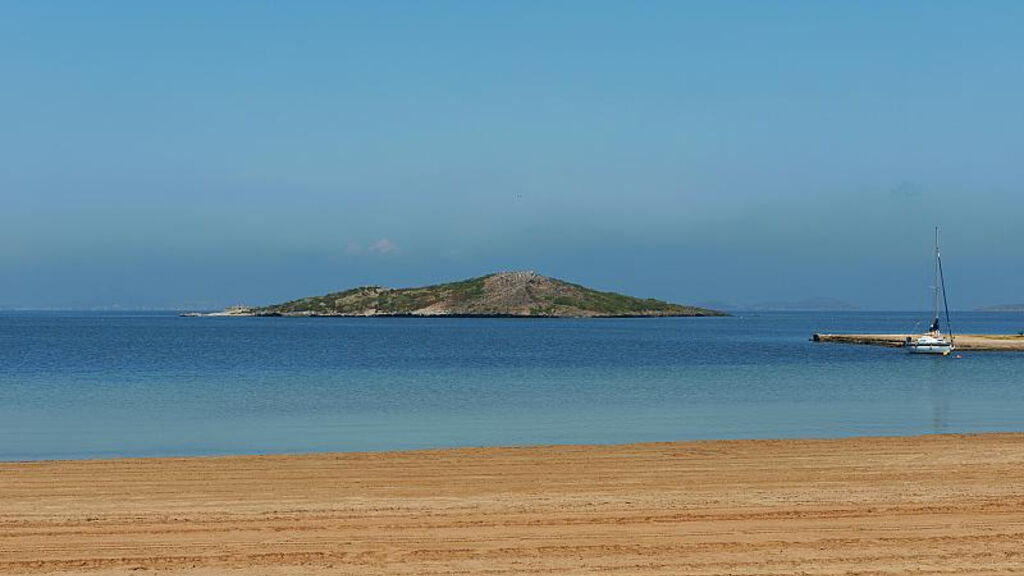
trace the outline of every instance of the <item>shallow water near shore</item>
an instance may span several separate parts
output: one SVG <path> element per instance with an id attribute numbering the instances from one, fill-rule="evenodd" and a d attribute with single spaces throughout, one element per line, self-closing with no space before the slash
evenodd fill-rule
<path id="1" fill-rule="evenodd" d="M 180 318 L 172 313 L 86 313 L 0 312 L 0 460 L 414 449 L 434 447 L 574 443 L 616 443 L 723 438 L 831 437 L 1024 430 L 1024 352 L 966 352 L 963 359 L 911 356 L 898 349 L 811 343 L 812 332 L 905 332 L 928 314 L 897 312 L 805 313 L 741 313 L 725 318 L 616 319 Z M 954 318 L 960 331 L 1006 333 L 1024 329 L 1024 313 L 960 313 Z"/>

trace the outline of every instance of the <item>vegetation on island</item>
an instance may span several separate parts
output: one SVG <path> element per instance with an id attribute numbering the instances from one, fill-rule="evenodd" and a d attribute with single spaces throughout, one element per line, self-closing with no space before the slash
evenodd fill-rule
<path id="1" fill-rule="evenodd" d="M 295 300 L 252 310 L 255 315 L 334 316 L 496 316 L 563 317 L 717 316 L 725 314 L 714 310 L 671 303 L 655 299 L 640 299 L 612 292 L 604 292 L 530 272 L 502 272 L 461 281 L 415 288 L 394 289 L 378 286 L 368 286 Z"/>

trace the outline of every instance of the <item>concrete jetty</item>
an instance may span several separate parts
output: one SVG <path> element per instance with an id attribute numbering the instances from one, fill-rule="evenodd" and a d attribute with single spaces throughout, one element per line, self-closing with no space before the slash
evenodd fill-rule
<path id="1" fill-rule="evenodd" d="M 967 351 L 1024 351 L 1024 335 L 1016 334 L 963 334 L 954 336 L 956 349 Z M 835 334 L 815 333 L 812 337 L 813 342 L 819 342 L 870 345 L 892 347 L 903 347 L 908 338 L 916 339 L 920 334 Z"/>

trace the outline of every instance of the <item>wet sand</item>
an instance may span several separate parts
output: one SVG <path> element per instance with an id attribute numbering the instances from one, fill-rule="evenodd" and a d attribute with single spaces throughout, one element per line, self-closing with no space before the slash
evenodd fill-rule
<path id="1" fill-rule="evenodd" d="M 1024 434 L 826 440 L 726 441 L 629 445 L 470 449 L 392 453 L 16 463 L 0 463 L 0 574 L 121 574 L 157 570 L 159 574 L 427 574 L 697 574 L 1024 574 Z"/>

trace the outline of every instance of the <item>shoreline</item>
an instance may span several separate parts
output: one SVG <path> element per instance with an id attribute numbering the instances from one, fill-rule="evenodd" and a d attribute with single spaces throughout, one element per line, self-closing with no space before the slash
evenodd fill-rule
<path id="1" fill-rule="evenodd" d="M 799 568 L 817 574 L 860 572 L 899 574 L 926 572 L 1012 574 L 1024 563 L 1019 544 L 1024 522 L 1024 432 L 829 439 L 714 440 L 613 445 L 576 445 L 442 449 L 409 451 L 12 462 L 0 463 L 0 574 L 124 574 L 137 570 L 158 570 L 174 574 L 542 574 L 790 574 Z"/>
<path id="2" fill-rule="evenodd" d="M 470 319 L 620 319 L 647 318 L 713 318 L 730 317 L 731 313 L 657 314 L 603 314 L 581 315 L 523 314 L 504 314 L 496 313 L 490 314 L 446 313 L 429 314 L 407 313 L 315 313 L 299 312 L 291 313 L 271 312 L 267 313 L 259 312 L 236 313 L 222 312 L 203 313 L 199 312 L 182 312 L 177 315 L 184 318 L 237 318 L 244 317 L 267 318 L 406 318 L 429 319 L 447 318 Z"/>
<path id="3" fill-rule="evenodd" d="M 61 457 L 0 460 L 0 469 L 6 465 L 63 464 L 102 462 L 146 462 L 229 459 L 300 458 L 359 456 L 383 457 L 409 455 L 435 455 L 449 453 L 521 450 L 528 451 L 591 449 L 624 449 L 649 446 L 748 443 L 765 443 L 774 444 L 794 442 L 893 441 L 904 439 L 924 439 L 938 437 L 960 437 L 1020 435 L 1024 446 L 1024 430 L 994 430 L 975 432 L 951 432 L 921 433 L 902 435 L 885 434 L 879 435 L 772 437 L 707 438 L 702 439 L 599 443 L 561 443 L 433 446 L 417 448 L 311 451 L 214 453 L 200 454 L 122 455 L 101 455 L 78 457 Z"/>

